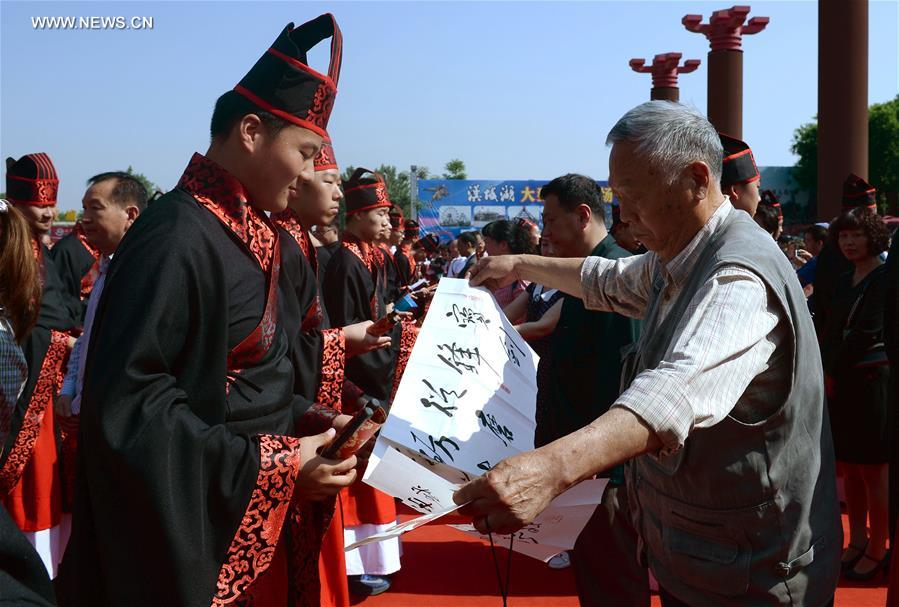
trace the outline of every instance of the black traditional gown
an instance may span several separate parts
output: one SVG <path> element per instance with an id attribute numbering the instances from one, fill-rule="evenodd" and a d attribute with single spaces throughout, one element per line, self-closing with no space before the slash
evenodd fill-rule
<path id="1" fill-rule="evenodd" d="M 272 564 L 269 579 L 281 568 L 293 593 L 299 592 L 295 566 L 278 559 L 279 553 L 303 554 L 295 550 L 277 550 L 284 523 L 295 519 L 294 482 L 302 464 L 296 424 L 309 402 L 294 394 L 294 375 L 278 311 L 279 244 L 273 224 L 249 203 L 242 185 L 219 165 L 195 153 L 178 186 L 151 206 L 126 234 L 111 265 L 92 334 L 82 403 L 80 443 L 91 447 L 79 450 L 79 487 L 69 548 L 62 566 L 58 593 L 62 605 L 201 606 L 250 603 L 263 583 L 253 584 Z"/>
<path id="2" fill-rule="evenodd" d="M 83 324 L 89 296 L 99 272 L 100 251 L 88 241 L 80 221 L 75 226 L 71 232 L 54 245 L 49 254 L 56 267 L 65 290 L 71 298 L 81 301 L 82 305 L 78 319 L 79 324 Z"/>

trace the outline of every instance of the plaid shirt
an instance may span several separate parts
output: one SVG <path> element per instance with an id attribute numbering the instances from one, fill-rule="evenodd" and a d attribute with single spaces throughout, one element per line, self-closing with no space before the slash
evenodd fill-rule
<path id="1" fill-rule="evenodd" d="M 703 284 L 687 306 L 664 357 L 657 367 L 641 371 L 614 404 L 631 410 L 651 427 L 663 442 L 662 455 L 679 450 L 693 429 L 711 427 L 728 415 L 756 375 L 767 369 L 768 362 L 778 345 L 788 338 L 787 321 L 761 279 L 751 271 L 738 266 L 724 265 Z M 712 235 L 729 213 L 736 212 L 727 199 L 682 251 L 666 264 L 654 252 L 617 260 L 594 257 L 586 259 L 581 269 L 585 305 L 591 309 L 611 311 L 638 318 L 643 317 L 649 305 L 655 273 L 662 277 L 660 313 L 657 323 L 662 321 L 681 292 L 694 266 Z M 790 366 L 783 364 L 783 378 L 775 383 L 786 391 L 789 385 Z M 761 396 L 771 403 L 782 394 L 772 394 Z M 643 331 L 652 331 L 655 327 L 644 326 Z"/>
<path id="2" fill-rule="evenodd" d="M 9 430 L 10 419 L 27 378 L 28 370 L 26 361 L 23 353 L 16 341 L 12 326 L 5 314 L 5 310 L 0 306 L 0 453 Z"/>

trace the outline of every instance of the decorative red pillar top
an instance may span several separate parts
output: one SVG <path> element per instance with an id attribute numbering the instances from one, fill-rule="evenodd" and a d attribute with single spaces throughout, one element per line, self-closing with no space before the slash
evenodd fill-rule
<path id="1" fill-rule="evenodd" d="M 652 83 L 654 88 L 669 87 L 677 87 L 678 75 L 695 71 L 701 63 L 699 60 L 686 60 L 683 66 L 678 66 L 683 53 L 671 52 L 654 56 L 651 66 L 645 66 L 645 59 L 634 58 L 629 61 L 629 66 L 637 73 L 652 73 Z"/>
<path id="2" fill-rule="evenodd" d="M 754 17 L 745 23 L 746 18 L 751 8 L 747 6 L 733 6 L 732 8 L 715 11 L 711 16 L 707 24 L 701 23 L 702 15 L 689 14 L 683 17 L 682 22 L 686 29 L 691 32 L 704 34 L 710 42 L 711 51 L 728 50 L 741 51 L 741 44 L 742 36 L 754 34 L 763 31 L 769 22 L 769 17 Z"/>

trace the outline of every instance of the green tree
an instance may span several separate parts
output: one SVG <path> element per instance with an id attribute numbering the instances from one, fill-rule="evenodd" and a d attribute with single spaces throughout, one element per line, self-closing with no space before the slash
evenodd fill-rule
<path id="1" fill-rule="evenodd" d="M 445 171 L 443 175 L 443 179 L 456 179 L 463 180 L 467 178 L 466 168 L 464 162 L 460 159 L 451 159 L 446 164 L 444 168 Z"/>
<path id="2" fill-rule="evenodd" d="M 899 192 L 899 142 L 899 95 L 891 101 L 872 105 L 869 109 L 869 181 L 878 189 L 880 211 L 886 211 L 887 206 L 893 212 L 897 211 L 897 192 Z M 801 187 L 815 192 L 817 185 L 817 137 L 818 133 L 817 116 L 814 122 L 804 124 L 795 130 L 791 147 L 791 151 L 799 157 L 793 172 L 794 179 Z"/>
<path id="3" fill-rule="evenodd" d="M 157 185 L 147 178 L 144 174 L 135 172 L 130 164 L 125 172 L 135 177 L 139 181 L 143 184 L 147 191 L 148 195 L 152 196 L 154 192 L 161 189 Z"/>

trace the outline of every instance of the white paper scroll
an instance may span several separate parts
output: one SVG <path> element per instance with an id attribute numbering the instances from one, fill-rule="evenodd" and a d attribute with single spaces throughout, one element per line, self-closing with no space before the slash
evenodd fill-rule
<path id="1" fill-rule="evenodd" d="M 457 509 L 451 496 L 458 487 L 491 469 L 500 460 L 534 448 L 537 356 L 509 322 L 490 293 L 482 288 L 471 288 L 466 280 L 443 278 L 439 284 L 402 379 L 388 419 L 382 429 L 362 481 L 397 498 L 425 516 L 399 525 L 367 541 L 388 540 Z M 514 535 L 513 550 L 545 560 L 571 547 L 601 499 L 605 481 L 588 481 L 562 494 L 535 521 Z M 453 525 L 461 531 L 479 536 L 471 525 Z M 507 547 L 510 536 L 494 536 L 494 540 Z"/>

